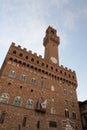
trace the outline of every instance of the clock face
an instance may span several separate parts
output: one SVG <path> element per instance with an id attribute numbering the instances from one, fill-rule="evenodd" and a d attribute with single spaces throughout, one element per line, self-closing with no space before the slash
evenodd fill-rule
<path id="1" fill-rule="evenodd" d="M 50 58 L 53 63 L 57 64 L 57 59 L 54 57 L 52 57 Z"/>

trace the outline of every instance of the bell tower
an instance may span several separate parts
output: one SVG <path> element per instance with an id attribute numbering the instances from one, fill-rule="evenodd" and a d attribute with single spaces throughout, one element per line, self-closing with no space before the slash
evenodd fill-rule
<path id="1" fill-rule="evenodd" d="M 46 31 L 46 34 L 44 38 L 43 44 L 45 48 L 44 57 L 45 60 L 50 63 L 58 64 L 59 66 L 59 61 L 58 50 L 58 46 L 60 42 L 59 43 L 59 38 L 56 33 L 56 30 L 53 28 L 49 26 Z"/>

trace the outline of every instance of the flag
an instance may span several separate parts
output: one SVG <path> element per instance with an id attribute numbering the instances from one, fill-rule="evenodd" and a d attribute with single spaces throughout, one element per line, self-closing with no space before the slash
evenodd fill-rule
<path id="1" fill-rule="evenodd" d="M 41 104 L 42 109 L 46 109 L 47 104 L 47 100 L 44 100 Z"/>

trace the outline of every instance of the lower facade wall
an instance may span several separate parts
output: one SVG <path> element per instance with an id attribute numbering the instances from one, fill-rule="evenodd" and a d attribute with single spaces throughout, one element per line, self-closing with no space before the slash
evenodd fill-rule
<path id="1" fill-rule="evenodd" d="M 34 110 L 30 110 L 23 108 L 17 107 L 12 105 L 11 107 L 11 105 L 7 105 L 2 103 L 0 103 L 0 112 L 3 111 L 7 112 L 6 113 L 5 120 L 4 118 L 4 123 L 0 124 L 0 130 L 38 130 L 36 129 L 43 130 L 66 130 L 65 126 L 62 123 L 63 120 L 67 120 L 63 117 L 60 117 L 56 115 L 52 114 L 43 113 L 39 112 L 37 112 Z M 75 126 L 71 128 L 73 129 L 66 129 L 69 130 L 82 130 L 81 127 L 80 121 L 71 121 L 75 123 Z M 23 120 L 25 116 L 26 118 L 26 124 L 27 125 L 23 126 Z M 50 125 L 50 121 L 56 122 L 56 126 L 54 123 L 54 126 L 50 126 L 49 123 Z M 70 127 L 69 125 L 68 127 Z"/>

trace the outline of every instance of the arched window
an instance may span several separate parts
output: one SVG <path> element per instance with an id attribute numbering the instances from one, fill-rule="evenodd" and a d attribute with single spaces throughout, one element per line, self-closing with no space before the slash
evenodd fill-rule
<path id="1" fill-rule="evenodd" d="M 13 105 L 17 106 L 21 106 L 22 105 L 22 101 L 21 97 L 17 96 L 18 97 L 15 97 L 13 104 Z"/>
<path id="2" fill-rule="evenodd" d="M 15 78 L 15 71 L 11 70 L 13 71 L 10 71 L 8 76 L 11 78 Z"/>
<path id="3" fill-rule="evenodd" d="M 51 114 L 56 114 L 56 111 L 54 107 L 51 107 Z"/>
<path id="4" fill-rule="evenodd" d="M 51 91 L 55 91 L 55 88 L 52 84 L 51 89 Z"/>
<path id="5" fill-rule="evenodd" d="M 68 101 L 66 100 L 64 100 L 64 103 L 67 107 L 68 105 Z"/>
<path id="6" fill-rule="evenodd" d="M 76 113 L 74 112 L 72 112 L 72 115 L 73 119 L 76 119 Z"/>
<path id="7" fill-rule="evenodd" d="M 8 103 L 9 98 L 9 94 L 7 93 L 2 93 L 2 95 L 0 97 L 0 102 L 4 103 Z"/>
<path id="8" fill-rule="evenodd" d="M 0 124 L 3 124 L 5 119 L 6 113 L 5 111 L 0 111 Z"/>
<path id="9" fill-rule="evenodd" d="M 32 109 L 33 105 L 33 101 L 30 99 L 27 101 L 26 108 L 31 109 Z"/>
<path id="10" fill-rule="evenodd" d="M 30 84 L 35 85 L 36 85 L 36 80 L 37 79 L 33 78 L 30 80 Z"/>
<path id="11" fill-rule="evenodd" d="M 67 93 L 67 90 L 65 88 L 64 90 L 64 94 L 66 97 Z"/>
<path id="12" fill-rule="evenodd" d="M 40 83 L 40 87 L 43 88 L 44 86 L 44 81 L 41 81 Z"/>
<path id="13" fill-rule="evenodd" d="M 65 117 L 69 118 L 69 112 L 67 108 L 65 111 Z"/>
<path id="14" fill-rule="evenodd" d="M 16 54 L 16 50 L 13 50 L 13 54 Z"/>
<path id="15" fill-rule="evenodd" d="M 21 81 L 25 82 L 26 80 L 26 76 L 25 75 L 21 75 L 20 78 Z"/>

